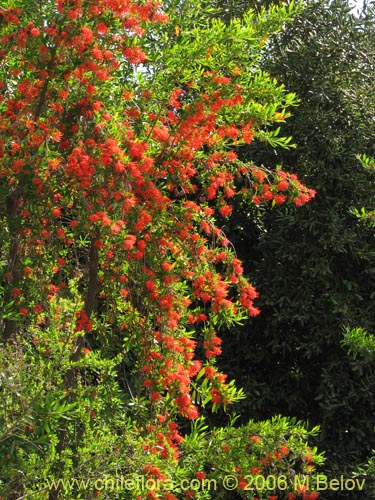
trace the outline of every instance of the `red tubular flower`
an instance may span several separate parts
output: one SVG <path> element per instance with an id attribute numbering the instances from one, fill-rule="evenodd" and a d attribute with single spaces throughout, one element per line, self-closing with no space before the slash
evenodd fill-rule
<path id="1" fill-rule="evenodd" d="M 224 205 L 226 206 L 221 207 L 219 211 L 222 216 L 225 217 L 229 216 L 230 215 L 232 211 L 232 207 L 228 205 Z"/>
<path id="2" fill-rule="evenodd" d="M 206 476 L 207 478 L 206 473 L 198 471 L 198 472 L 195 473 L 195 476 L 200 480 L 202 480 L 206 478 Z"/>
<path id="3" fill-rule="evenodd" d="M 248 484 L 246 480 L 242 477 L 241 477 L 238 482 L 238 487 L 241 489 L 245 490 L 247 488 Z"/>
<path id="4" fill-rule="evenodd" d="M 135 64 L 139 64 L 147 60 L 147 57 L 140 47 L 126 47 L 124 50 L 124 54 L 129 63 Z"/>
<path id="5" fill-rule="evenodd" d="M 289 449 L 286 445 L 282 444 L 280 447 L 280 451 L 282 454 L 283 455 L 287 455 L 289 453 Z"/>

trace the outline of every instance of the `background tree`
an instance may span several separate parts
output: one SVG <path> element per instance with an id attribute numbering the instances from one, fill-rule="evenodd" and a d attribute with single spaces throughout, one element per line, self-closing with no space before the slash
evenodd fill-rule
<path id="1" fill-rule="evenodd" d="M 370 332 L 374 332 L 374 284 L 375 262 L 373 230 L 361 224 L 349 209 L 356 207 L 373 208 L 374 176 L 355 158 L 358 153 L 373 154 L 375 141 L 374 114 L 375 98 L 372 80 L 374 64 L 374 12 L 369 8 L 358 18 L 351 13 L 346 1 L 315 1 L 304 3 L 304 9 L 269 43 L 263 67 L 284 84 L 288 90 L 296 93 L 301 101 L 283 130 L 293 136 L 298 148 L 289 151 L 273 150 L 252 146 L 241 150 L 242 157 L 249 161 L 261 161 L 272 168 L 279 163 L 287 165 L 318 192 L 313 202 L 300 210 L 291 207 L 249 211 L 239 205 L 227 227 L 247 271 L 253 273 L 260 294 L 259 305 L 263 313 L 238 332 L 236 342 L 229 335 L 225 344 L 232 354 L 226 358 L 225 368 L 234 374 L 249 396 L 246 403 L 248 412 L 262 418 L 279 412 L 321 424 L 320 445 L 327 450 L 329 465 L 335 473 L 350 470 L 365 460 L 374 445 L 375 366 L 373 362 L 362 363 L 349 358 L 341 344 L 344 326 L 364 328 Z M 341 496 L 335 491 L 334 498 Z"/>

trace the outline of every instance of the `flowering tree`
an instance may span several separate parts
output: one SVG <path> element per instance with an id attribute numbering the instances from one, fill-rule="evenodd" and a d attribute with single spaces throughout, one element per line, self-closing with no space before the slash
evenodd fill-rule
<path id="1" fill-rule="evenodd" d="M 227 465 L 212 465 L 203 450 L 205 430 L 183 438 L 178 427 L 185 421 L 197 421 L 200 407 L 215 411 L 244 396 L 216 367 L 215 358 L 221 353 L 219 329 L 260 313 L 254 302 L 258 293 L 244 275 L 242 265 L 217 221 L 231 214 L 231 201 L 240 196 L 252 204 L 292 202 L 301 206 L 315 194 L 291 174 L 239 162 L 236 149 L 256 139 L 287 147 L 290 139 L 279 137 L 279 130 L 267 133 L 267 127 L 288 117 L 288 107 L 296 104 L 296 98 L 259 69 L 258 65 L 268 33 L 280 28 L 293 9 L 275 8 L 256 16 L 251 13 L 227 26 L 218 20 L 198 21 L 199 2 L 183 22 L 179 5 L 164 12 L 157 3 L 116 0 L 50 0 L 36 5 L 20 0 L 0 9 L 0 102 L 0 176 L 2 231 L 1 269 L 3 286 L 2 326 L 5 404 L 2 419 L 5 463 L 4 492 L 9 499 L 33 493 L 34 498 L 89 498 L 117 494 L 98 488 L 81 490 L 77 482 L 50 487 L 43 481 L 58 478 L 136 472 L 163 481 L 169 475 L 186 477 L 208 466 L 212 475 L 227 472 Z M 245 490 L 247 473 L 267 470 L 288 472 L 299 456 L 302 474 L 310 472 L 315 451 L 306 451 L 306 431 L 285 421 L 280 427 L 256 426 L 255 446 L 242 450 L 236 431 L 216 434 L 216 449 L 236 449 L 229 462 L 240 478 L 239 487 Z M 209 498 L 209 493 L 175 488 L 167 492 L 162 487 L 145 489 L 138 486 L 128 493 L 133 498 Z M 194 436 L 201 451 L 193 461 L 189 445 Z M 16 403 L 13 394 L 23 394 Z"/>

